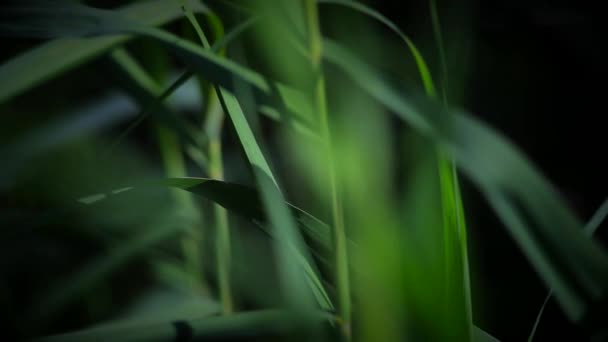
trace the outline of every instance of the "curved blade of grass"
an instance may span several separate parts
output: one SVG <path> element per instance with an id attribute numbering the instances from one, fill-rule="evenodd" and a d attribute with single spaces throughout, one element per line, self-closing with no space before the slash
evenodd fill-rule
<path id="1" fill-rule="evenodd" d="M 450 160 L 442 153 L 438 153 L 439 176 L 441 183 L 442 202 L 445 230 L 444 244 L 446 259 L 446 282 L 447 298 L 450 303 L 448 310 L 455 319 L 466 319 L 465 326 L 472 326 L 472 318 L 471 301 L 466 240 L 466 225 L 464 219 L 464 212 L 455 169 Z M 347 0 L 318 0 L 322 4 L 330 4 L 343 6 L 359 12 L 366 16 L 379 22 L 395 33 L 407 46 L 414 59 L 427 96 L 436 98 L 436 89 L 429 69 L 422 55 L 413 42 L 396 24 L 377 11 L 361 3 Z M 448 73 L 445 67 L 445 59 L 438 17 L 434 5 L 434 1 L 431 2 L 433 25 L 440 53 L 444 75 Z M 470 332 L 467 328 L 462 334 L 470 338 Z M 447 99 L 443 90 L 444 105 L 447 105 Z M 457 327 L 464 324 L 457 323 Z M 447 82 L 445 76 L 443 81 Z"/>
<path id="2" fill-rule="evenodd" d="M 593 310 L 602 310 L 598 304 L 605 298 L 608 287 L 608 257 L 602 248 L 583 234 L 580 223 L 551 185 L 524 155 L 503 137 L 465 113 L 454 110 L 449 121 L 438 115 L 443 109 L 422 99 L 416 99 L 417 103 L 406 100 L 367 66 L 334 42 L 326 41 L 326 57 L 328 61 L 338 66 L 374 98 L 390 109 L 419 132 L 435 140 L 453 156 L 461 170 L 480 188 L 510 232 L 546 283 L 553 288 L 566 314 L 574 321 L 586 320 Z"/>
<path id="3" fill-rule="evenodd" d="M 220 205 L 231 212 L 256 223 L 267 233 L 276 238 L 274 231 L 267 229 L 268 218 L 264 208 L 260 194 L 255 188 L 239 184 L 211 179 L 183 177 L 185 178 L 173 178 L 141 184 L 140 186 L 126 187 L 105 193 L 95 194 L 83 197 L 78 201 L 84 204 L 91 204 L 142 186 L 158 186 L 182 189 L 203 197 Z M 310 214 L 288 203 L 285 203 L 291 213 L 301 225 L 303 232 L 313 240 L 328 248 L 330 244 L 330 227 Z M 316 274 L 317 272 L 305 258 L 301 255 L 296 255 L 298 262 L 308 275 L 307 283 L 314 284 L 313 289 L 322 309 L 332 311 L 333 306 L 320 280 Z"/>
<path id="4" fill-rule="evenodd" d="M 6 80 L 0 83 L 0 103 L 4 102 L 14 96 L 48 80 L 59 74 L 75 67 L 106 51 L 117 44 L 123 43 L 132 38 L 129 34 L 120 36 L 100 37 L 85 39 L 74 38 L 53 40 L 18 56 L 0 66 L 0 79 Z M 181 10 L 176 7 L 173 0 L 155 0 L 138 2 L 121 9 L 116 12 L 127 18 L 134 18 L 144 24 L 154 26 L 162 25 L 183 16 Z M 192 9 L 198 12 L 203 12 L 209 10 L 198 1 L 192 1 Z M 56 16 L 56 20 L 69 23 L 74 20 L 73 16 L 61 17 Z"/>
<path id="5" fill-rule="evenodd" d="M 37 341 L 44 342 L 63 342 L 76 341 L 80 342 L 93 341 L 152 341 L 213 340 L 234 340 L 271 339 L 290 334 L 307 331 L 311 327 L 310 323 L 321 323 L 335 318 L 325 313 L 316 313 L 310 316 L 311 322 L 302 322 L 297 313 L 283 310 L 261 310 L 234 314 L 235 315 L 206 318 L 195 317 L 183 317 L 175 321 L 157 324 L 111 323 L 79 331 L 42 338 Z"/>
<path id="6" fill-rule="evenodd" d="M 230 117 L 251 165 L 261 193 L 261 198 L 268 215 L 273 234 L 279 240 L 275 244 L 283 288 L 287 303 L 293 309 L 306 311 L 310 310 L 309 292 L 303 286 L 306 281 L 306 276 L 299 266 L 298 255 L 303 256 L 310 265 L 310 259 L 302 247 L 303 243 L 295 227 L 295 223 L 288 210 L 277 183 L 263 154 L 259 147 L 236 98 L 225 90 L 219 87 L 218 96 L 224 110 Z M 317 279 L 317 283 L 321 282 Z"/>
<path id="7" fill-rule="evenodd" d="M 472 330 L 473 325 L 470 282 L 467 242 L 467 232 L 463 205 L 458 182 L 458 175 L 454 163 L 441 150 L 437 154 L 444 229 L 444 248 L 446 276 L 447 313 L 453 323 L 454 334 L 470 341 L 472 337 Z M 436 44 L 437 44 L 442 71 L 441 83 L 443 104 L 447 109 L 449 106 L 447 95 L 448 81 L 448 74 L 446 58 L 444 51 L 442 33 L 436 6 L 435 0 L 430 0 L 429 2 Z M 427 95 L 434 99 L 436 95 L 427 91 Z"/>
<path id="8" fill-rule="evenodd" d="M 376 20 L 384 25 L 400 37 L 407 46 L 413 56 L 425 90 L 430 96 L 436 96 L 436 89 L 431 74 L 425 61 L 420 52 L 411 39 L 394 23 L 386 17 L 374 9 L 369 7 L 362 3 L 348 0 L 318 0 L 319 4 L 331 4 L 343 6 L 359 12 L 366 16 Z"/>
<path id="9" fill-rule="evenodd" d="M 585 226 L 584 231 L 591 237 L 608 216 L 608 197 L 597 210 Z M 533 339 L 537 330 L 539 323 L 544 312 L 545 308 L 553 294 L 553 290 L 550 289 L 545 298 L 540 308 L 536 318 L 530 334 L 528 338 L 528 342 L 531 342 Z"/>

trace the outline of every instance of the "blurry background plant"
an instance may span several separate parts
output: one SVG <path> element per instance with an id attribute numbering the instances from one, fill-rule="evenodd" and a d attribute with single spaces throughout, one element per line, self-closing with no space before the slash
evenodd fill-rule
<path id="1" fill-rule="evenodd" d="M 416 24 L 398 25 L 364 3 L 345 0 L 241 1 L 148 0 L 113 6 L 105 2 L 28 1 L 5 5 L 0 23 L 7 58 L 0 67 L 1 138 L 0 169 L 2 244 L 0 300 L 11 340 L 52 335 L 48 340 L 159 340 L 222 339 L 478 341 L 543 338 L 539 308 L 557 303 L 550 321 L 563 324 L 548 330 L 565 337 L 606 339 L 606 292 L 608 288 L 608 255 L 599 240 L 590 238 L 608 213 L 608 204 L 592 196 L 583 208 L 600 207 L 585 227 L 549 179 L 505 137 L 460 108 L 477 107 L 467 89 L 474 75 L 470 56 L 491 56 L 481 38 L 480 53 L 473 54 L 473 29 L 462 18 L 473 18 L 471 5 L 414 1 Z M 485 246 L 493 241 L 499 246 L 502 256 Z M 400 27 L 408 27 L 421 36 L 407 36 Z M 520 299 L 510 308 L 501 298 Z M 604 197 L 606 189 L 598 176 L 599 194 Z M 489 211 L 498 219 L 487 220 Z"/>

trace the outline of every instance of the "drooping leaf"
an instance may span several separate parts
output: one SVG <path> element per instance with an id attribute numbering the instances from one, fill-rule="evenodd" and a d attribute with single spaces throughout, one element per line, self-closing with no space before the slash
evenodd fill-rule
<path id="1" fill-rule="evenodd" d="M 597 210 L 585 226 L 585 232 L 590 236 L 594 234 L 595 232 L 605 220 L 608 216 L 608 200 L 607 198 Z M 532 329 L 528 338 L 528 342 L 532 342 L 545 309 L 549 301 L 552 297 L 553 293 L 552 288 L 547 294 L 540 308 L 534 323 Z"/>
<path id="2" fill-rule="evenodd" d="M 218 204 L 230 211 L 257 224 L 268 234 L 278 239 L 274 230 L 268 227 L 269 220 L 259 193 L 255 188 L 239 184 L 204 178 L 172 178 L 140 184 L 135 186 L 126 187 L 105 193 L 89 195 L 81 198 L 79 202 L 89 205 L 108 198 L 137 188 L 153 186 L 170 187 L 186 190 Z M 325 248 L 329 247 L 330 230 L 329 226 L 308 213 L 285 202 L 286 207 L 290 209 L 290 213 L 300 225 L 303 231 L 309 238 Z M 300 252 L 295 254 L 296 261 L 303 269 L 319 303 L 324 310 L 333 310 L 333 305 L 322 285 L 318 272 L 312 265 L 308 258 L 303 257 L 304 253 Z"/>
<path id="3" fill-rule="evenodd" d="M 505 138 L 463 111 L 453 111 L 447 121 L 441 107 L 420 97 L 411 96 L 407 98 L 382 79 L 369 67 L 336 43 L 325 40 L 326 59 L 341 68 L 359 86 L 422 134 L 434 140 L 454 158 L 458 166 L 482 191 L 513 237 L 547 284 L 555 289 L 557 297 L 565 312 L 572 320 L 579 321 L 589 319 L 588 314 L 601 309 L 599 303 L 606 299 L 608 288 L 608 256 L 598 244 L 584 235 L 581 224 L 554 188 L 523 154 Z"/>

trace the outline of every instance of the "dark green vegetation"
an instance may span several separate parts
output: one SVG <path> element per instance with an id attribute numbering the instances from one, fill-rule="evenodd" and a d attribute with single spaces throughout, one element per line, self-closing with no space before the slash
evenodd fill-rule
<path id="1" fill-rule="evenodd" d="M 19 337 L 49 336 L 52 341 L 232 339 L 414 341 L 491 341 L 496 340 L 474 324 L 467 243 L 466 204 L 462 201 L 459 178 L 466 177 L 480 191 L 567 316 L 592 336 L 603 337 L 608 285 L 608 253 L 591 236 L 608 212 L 605 204 L 585 227 L 551 183 L 515 145 L 471 114 L 451 104 L 449 88 L 459 85 L 447 73 L 440 17 L 432 0 L 428 9 L 442 76 L 434 78 L 416 44 L 385 16 L 359 3 L 345 0 L 259 1 L 221 1 L 151 0 L 109 10 L 72 3 L 45 2 L 19 3 L 4 10 L 0 30 L 4 36 L 46 41 L 18 53 L 0 66 L 0 101 L 3 105 L 0 187 L 8 209 L 2 213 L 3 239 L 12 243 L 15 260 L 5 260 L 7 272 L 19 280 L 19 269 L 36 259 L 39 275 L 21 278 L 23 288 L 1 283 L 2 300 L 17 313 L 6 319 Z M 358 17 L 356 34 L 338 22 L 325 29 L 320 18 L 327 8 Z M 400 46 L 386 46 L 365 25 L 377 25 L 399 38 Z M 99 84 L 84 84 L 80 76 L 100 68 Z M 48 115 L 17 116 L 33 109 L 49 111 Z M 42 84 L 69 83 L 57 93 Z M 400 66 L 388 74 L 386 58 Z"/>

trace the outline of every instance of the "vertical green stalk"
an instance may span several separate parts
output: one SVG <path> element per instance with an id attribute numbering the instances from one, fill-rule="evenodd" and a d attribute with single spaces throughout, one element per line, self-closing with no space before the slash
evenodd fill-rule
<path id="1" fill-rule="evenodd" d="M 184 255 L 186 269 L 191 278 L 190 288 L 198 291 L 203 289 L 202 281 L 203 277 L 203 273 L 202 256 L 200 247 L 202 243 L 203 236 L 200 227 L 196 226 L 191 228 L 188 234 L 181 239 L 182 251 Z M 185 166 L 178 139 L 175 133 L 158 122 L 156 126 L 162 160 L 168 177 L 182 177 L 186 175 Z M 178 206 L 184 214 L 190 216 L 197 212 L 196 208 L 190 194 L 175 189 L 172 193 Z"/>
<path id="2" fill-rule="evenodd" d="M 439 150 L 438 155 L 438 169 L 440 184 L 444 231 L 445 281 L 447 314 L 455 319 L 455 325 L 450 329 L 457 329 L 456 334 L 465 338 L 469 341 L 471 340 L 472 314 L 468 257 L 466 226 L 462 201 L 455 164 Z M 433 28 L 441 65 L 441 80 L 442 100 L 444 107 L 448 108 L 448 71 L 439 18 L 435 0 L 430 0 L 429 4 Z M 431 97 L 437 97 L 435 92 L 426 92 Z M 453 320 L 448 317 L 449 322 Z"/>
<path id="3" fill-rule="evenodd" d="M 233 310 L 233 303 L 230 280 L 231 260 L 231 243 L 227 212 L 224 208 L 217 204 L 213 204 L 216 229 L 216 239 L 215 248 L 217 264 L 218 282 L 219 295 L 223 314 L 230 314 Z M 223 180 L 223 170 L 221 136 L 221 131 L 224 118 L 224 114 L 219 105 L 216 91 L 213 87 L 209 92 L 207 97 L 208 101 L 205 125 L 205 129 L 208 139 L 208 172 L 210 177 L 214 179 Z M 205 49 L 211 49 L 209 42 L 193 13 L 182 0 L 181 2 L 185 15 L 195 30 L 197 35 Z"/>
<path id="4" fill-rule="evenodd" d="M 317 4 L 316 0 L 305 0 L 306 13 L 309 39 L 309 49 L 313 71 L 315 77 L 314 90 L 314 104 L 320 120 L 322 141 L 325 145 L 325 156 L 328 167 L 330 191 L 332 210 L 334 261 L 336 276 L 336 285 L 338 296 L 338 309 L 342 322 L 342 332 L 347 340 L 351 340 L 351 306 L 348 257 L 342 202 L 338 187 L 337 175 L 334 163 L 326 99 L 325 83 L 322 68 L 322 40 L 319 23 Z"/>
<path id="5" fill-rule="evenodd" d="M 217 204 L 213 204 L 216 229 L 216 252 L 218 279 L 219 294 L 223 313 L 228 314 L 233 311 L 233 306 L 230 281 L 231 257 L 231 243 L 227 212 L 224 208 Z M 214 103 L 209 108 L 206 125 L 206 130 L 208 138 L 208 150 L 209 164 L 208 168 L 209 176 L 214 179 L 223 180 L 223 174 L 222 150 L 221 139 L 221 129 L 224 117 L 224 114 L 219 105 L 214 90 L 209 98 Z"/>

